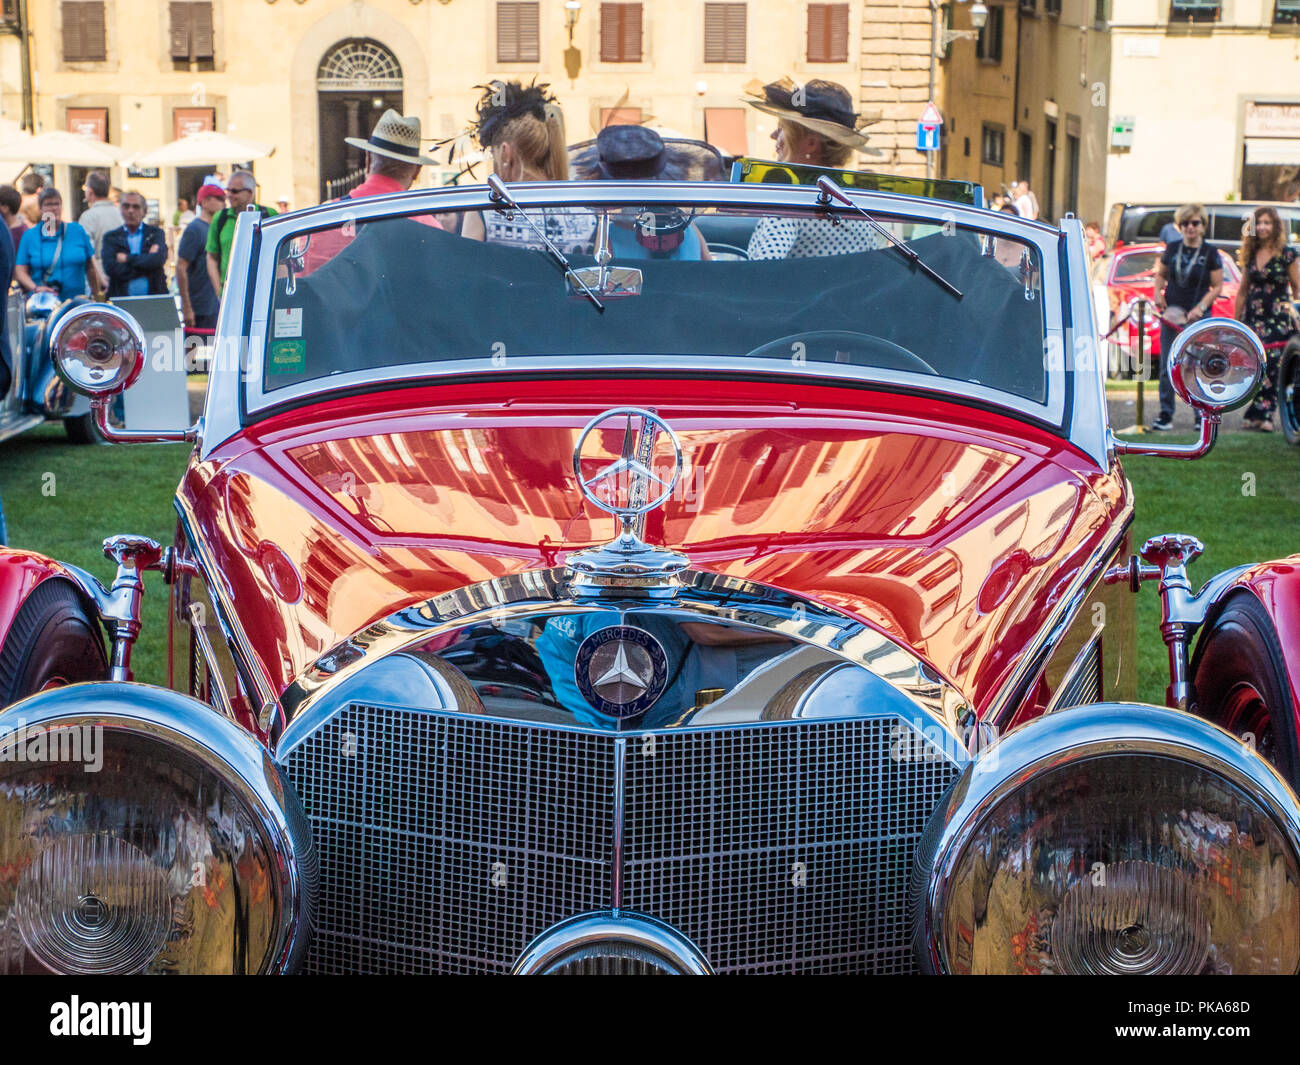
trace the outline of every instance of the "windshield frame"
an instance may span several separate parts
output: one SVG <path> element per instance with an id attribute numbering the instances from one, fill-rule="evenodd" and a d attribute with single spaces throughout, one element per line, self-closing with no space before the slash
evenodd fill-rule
<path id="1" fill-rule="evenodd" d="M 1071 383 L 1063 365 L 1046 367 L 1046 403 L 954 379 L 880 368 L 809 362 L 797 369 L 765 359 L 730 356 L 724 369 L 715 361 L 703 372 L 698 356 L 555 356 L 515 357 L 505 369 L 484 358 L 365 368 L 265 391 L 263 377 L 278 248 L 296 234 L 346 222 L 459 210 L 496 210 L 486 184 L 421 190 L 335 202 L 268 219 L 247 215 L 239 221 L 255 230 L 244 244 L 251 268 L 240 307 L 248 359 L 237 396 L 240 427 L 336 393 L 406 386 L 415 383 L 448 383 L 512 373 L 590 376 L 655 371 L 685 375 L 787 377 L 941 395 L 1007 411 L 1062 432 L 1068 425 Z M 672 182 L 546 182 L 509 185 L 511 195 L 521 207 L 606 207 L 669 204 L 752 210 L 775 209 L 816 212 L 818 191 L 815 187 Z M 1062 232 L 1050 226 L 971 206 L 892 194 L 846 190 L 855 203 L 874 215 L 931 225 L 956 224 L 1033 245 L 1039 257 L 1045 350 L 1054 342 L 1068 353 L 1070 328 L 1061 257 Z M 935 287 L 935 299 L 949 298 L 933 281 L 917 271 L 914 284 Z M 831 208 L 848 220 L 859 216 L 851 208 Z M 233 314 L 223 316 L 218 332 L 226 335 Z"/>

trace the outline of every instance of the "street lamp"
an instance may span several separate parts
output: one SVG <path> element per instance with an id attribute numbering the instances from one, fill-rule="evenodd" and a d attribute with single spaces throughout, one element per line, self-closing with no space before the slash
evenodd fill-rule
<path id="1" fill-rule="evenodd" d="M 568 31 L 568 36 L 570 44 L 572 44 L 574 31 L 580 15 L 581 5 L 580 0 L 565 0 L 564 6 L 565 12 L 565 24 Z"/>
<path id="2" fill-rule="evenodd" d="M 988 17 L 988 8 L 982 3 L 976 0 L 970 11 L 972 30 L 957 30 L 943 29 L 940 34 L 939 45 L 941 50 L 946 49 L 949 44 L 958 39 L 973 39 L 977 38 L 985 25 Z"/>
<path id="3" fill-rule="evenodd" d="M 935 94 L 937 67 L 937 61 L 952 41 L 965 38 L 977 38 L 987 22 L 989 10 L 981 0 L 975 0 L 971 5 L 970 16 L 973 30 L 951 30 L 941 27 L 941 0 L 929 0 L 931 11 L 931 42 L 929 68 L 929 92 L 928 97 L 931 104 L 935 103 Z M 926 177 L 934 176 L 934 152 L 926 152 Z M 954 3 L 966 0 L 950 0 Z"/>

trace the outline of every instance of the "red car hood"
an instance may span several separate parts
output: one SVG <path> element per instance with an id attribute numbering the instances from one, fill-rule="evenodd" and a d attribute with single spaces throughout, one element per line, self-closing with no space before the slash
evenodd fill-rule
<path id="1" fill-rule="evenodd" d="M 400 608 L 474 582 L 562 562 L 568 552 L 611 539 L 614 520 L 581 498 L 570 465 L 582 425 L 609 406 L 653 406 L 679 435 L 687 461 L 686 488 L 649 517 L 645 539 L 686 551 L 696 567 L 774 585 L 849 612 L 914 649 L 983 708 L 1062 593 L 1130 505 L 1124 478 L 1103 472 L 1058 437 L 1010 418 L 946 402 L 814 385 L 629 380 L 509 383 L 490 386 L 421 388 L 335 401 L 266 419 L 191 466 L 177 493 L 217 563 L 225 589 L 275 692 L 340 640 Z"/>

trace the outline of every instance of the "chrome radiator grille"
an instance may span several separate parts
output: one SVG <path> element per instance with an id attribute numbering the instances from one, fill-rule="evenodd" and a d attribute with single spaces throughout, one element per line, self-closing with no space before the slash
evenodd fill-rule
<path id="1" fill-rule="evenodd" d="M 1052 707 L 1053 711 L 1100 701 L 1102 692 L 1101 661 L 1100 645 L 1098 641 L 1094 641 L 1062 686 L 1058 695 L 1053 701 Z"/>
<path id="2" fill-rule="evenodd" d="M 321 873 L 316 935 L 305 966 L 310 973 L 507 972 L 535 935 L 563 918 L 607 905 L 611 866 L 610 826 L 613 818 L 613 746 L 604 736 L 535 728 L 505 722 L 405 712 L 354 705 L 341 711 L 290 756 L 286 766 L 313 827 Z"/>
<path id="3" fill-rule="evenodd" d="M 316 935 L 306 968 L 315 972 L 507 972 L 534 937 L 566 917 L 611 906 L 617 743 L 625 743 L 623 907 L 664 920 L 695 942 L 717 972 L 909 972 L 913 967 L 908 941 L 907 885 L 913 853 L 926 821 L 959 769 L 946 759 L 891 758 L 900 729 L 911 728 L 896 717 L 628 735 L 571 732 L 483 718 L 466 718 L 350 705 L 290 754 L 285 765 L 313 826 L 322 870 Z"/>

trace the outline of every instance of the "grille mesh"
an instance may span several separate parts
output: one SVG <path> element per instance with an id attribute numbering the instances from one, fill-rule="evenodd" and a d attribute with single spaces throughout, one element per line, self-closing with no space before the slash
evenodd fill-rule
<path id="1" fill-rule="evenodd" d="M 630 752 L 627 765 L 625 906 L 660 918 L 697 944 L 717 972 L 894 973 L 914 970 L 908 934 L 907 884 L 917 840 L 956 770 L 947 760 L 899 759 L 890 756 L 899 719 L 891 718 L 660 735 L 649 758 Z"/>
<path id="2" fill-rule="evenodd" d="M 534 936 L 564 918 L 607 905 L 613 808 L 613 747 L 604 736 L 539 729 L 492 720 L 473 720 L 353 705 L 341 711 L 290 756 L 285 767 L 300 794 L 318 845 L 321 877 L 316 935 L 305 968 L 320 973 L 507 972 Z"/>
<path id="3" fill-rule="evenodd" d="M 1101 701 L 1101 672 L 1100 647 L 1098 642 L 1094 641 L 1084 658 L 1066 681 L 1053 704 L 1054 711 Z"/>
<path id="4" fill-rule="evenodd" d="M 561 731 L 483 718 L 463 718 L 352 705 L 342 710 L 291 754 L 285 764 L 313 827 L 322 871 L 317 931 L 305 968 L 314 972 L 507 972 L 533 938 L 565 918 L 610 907 L 616 735 Z M 890 757 L 902 721 L 892 717 L 629 736 L 625 775 L 624 908 L 658 917 L 696 943 L 717 972 L 912 972 L 906 885 L 918 838 L 957 769 L 949 760 Z"/>

